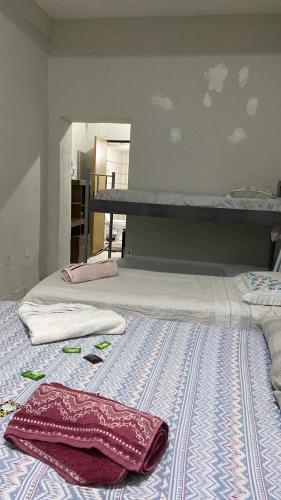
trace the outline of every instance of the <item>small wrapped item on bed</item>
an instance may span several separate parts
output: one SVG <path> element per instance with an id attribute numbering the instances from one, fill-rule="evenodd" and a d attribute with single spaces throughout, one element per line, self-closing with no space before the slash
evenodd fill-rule
<path id="1" fill-rule="evenodd" d="M 115 260 L 109 259 L 93 263 L 83 263 L 71 265 L 62 269 L 61 274 L 64 281 L 74 284 L 106 278 L 113 277 L 118 275 L 118 266 Z"/>
<path id="2" fill-rule="evenodd" d="M 92 393 L 71 389 L 56 383 L 42 384 L 28 401 L 17 413 L 8 425 L 5 435 L 5 439 L 14 443 L 24 452 L 48 464 L 56 470 L 67 482 L 80 485 L 87 484 L 112 484 L 123 480 L 129 471 L 145 474 L 152 472 L 158 464 L 167 446 L 168 438 L 168 425 L 159 418 L 126 406 L 117 402 Z"/>

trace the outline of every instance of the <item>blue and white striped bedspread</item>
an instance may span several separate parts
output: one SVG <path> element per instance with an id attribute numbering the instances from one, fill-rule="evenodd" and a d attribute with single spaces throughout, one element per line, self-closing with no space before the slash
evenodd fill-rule
<path id="1" fill-rule="evenodd" d="M 42 346 L 31 346 L 24 329 L 16 314 L 17 304 L 3 301 L 0 305 L 0 326 L 1 400 L 13 399 L 23 404 L 39 384 L 24 378 L 19 374 L 26 369 L 40 370 L 46 374 L 45 382 L 57 381 L 71 387 L 94 391 L 159 416 L 167 421 L 170 427 L 170 445 L 158 468 L 148 477 L 129 475 L 125 483 L 114 487 L 94 488 L 69 485 L 49 467 L 6 444 L 2 439 L 10 416 L 1 419 L 0 468 L 0 500 L 12 499 L 127 500 L 210 500 L 281 499 L 281 417 L 272 392 L 270 381 L 270 360 L 266 344 L 259 330 L 236 332 L 226 329 L 175 322 L 162 321 L 138 317 L 127 317 L 127 333 L 120 337 L 109 337 L 113 345 L 101 354 L 107 359 L 103 364 L 92 365 L 81 357 L 95 350 L 96 337 Z M 61 346 L 66 345 L 82 345 L 82 355 L 62 353 Z"/>

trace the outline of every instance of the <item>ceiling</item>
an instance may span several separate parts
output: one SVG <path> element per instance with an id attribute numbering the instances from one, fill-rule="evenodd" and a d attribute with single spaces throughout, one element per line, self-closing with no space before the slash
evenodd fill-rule
<path id="1" fill-rule="evenodd" d="M 249 14 L 281 13 L 281 0 L 34 0 L 50 17 L 58 19 L 114 18 L 123 17 L 155 17 L 178 16 L 206 15 Z"/>

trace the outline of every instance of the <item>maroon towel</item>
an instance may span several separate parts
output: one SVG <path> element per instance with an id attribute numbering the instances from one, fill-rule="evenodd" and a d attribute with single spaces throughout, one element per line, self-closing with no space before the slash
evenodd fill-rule
<path id="1" fill-rule="evenodd" d="M 75 484 L 112 484 L 124 479 L 128 471 L 132 471 L 144 474 L 151 472 L 158 464 L 166 448 L 168 440 L 168 425 L 159 418 L 126 406 L 117 402 L 95 394 L 71 389 L 57 383 L 41 384 L 26 404 L 16 413 L 6 429 L 5 439 L 14 443 L 23 451 L 48 464 L 69 482 Z"/>

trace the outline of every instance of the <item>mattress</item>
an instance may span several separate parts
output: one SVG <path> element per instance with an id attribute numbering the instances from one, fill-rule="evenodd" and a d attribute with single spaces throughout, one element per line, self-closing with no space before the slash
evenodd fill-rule
<path id="1" fill-rule="evenodd" d="M 170 205 L 189 206 L 196 206 L 216 208 L 251 210 L 272 211 L 281 211 L 281 198 L 272 199 L 250 198 L 237 198 L 229 195 L 223 196 L 197 195 L 193 195 L 177 192 L 171 192 L 151 191 L 128 189 L 129 190 L 115 189 L 100 190 L 96 195 L 96 199 L 112 201 L 119 201 L 145 203 Z"/>
<path id="2" fill-rule="evenodd" d="M 254 324 L 269 307 L 263 306 L 251 306 L 241 301 L 241 293 L 236 287 L 232 278 L 157 272 L 133 269 L 119 268 L 119 275 L 115 277 L 77 284 L 64 283 L 58 271 L 40 282 L 25 296 L 25 300 L 38 303 L 73 302 L 81 302 L 105 309 L 112 309 L 118 312 L 123 312 L 146 315 L 154 318 L 161 319 L 199 322 L 214 325 L 226 325 L 235 328 L 246 328 Z"/>
<path id="3" fill-rule="evenodd" d="M 126 316 L 127 327 L 125 336 L 109 338 L 112 344 L 102 355 L 105 361 L 98 365 L 91 365 L 81 356 L 94 351 L 94 342 L 110 337 L 91 337 L 70 341 L 69 346 L 81 346 L 83 355 L 68 355 L 61 352 L 62 343 L 32 346 L 16 313 L 17 303 L 1 302 L 0 309 L 1 400 L 12 399 L 23 404 L 40 384 L 24 378 L 20 374 L 25 369 L 39 370 L 46 375 L 44 382 L 58 381 L 66 386 L 99 393 L 141 410 L 147 411 L 166 420 L 170 428 L 169 446 L 157 469 L 149 476 L 129 475 L 125 481 L 113 487 L 79 487 L 68 484 L 50 467 L 23 453 L 3 440 L 3 435 L 11 416 L 0 419 L 1 434 L 0 447 L 0 498 L 6 500 L 38 499 L 73 500 L 165 500 L 186 499 L 190 500 L 261 499 L 281 500 L 281 464 L 280 460 L 281 438 L 281 417 L 271 389 L 269 352 L 260 329 L 233 331 L 226 327 L 220 328 L 189 323 L 164 321 L 136 316 Z"/>

